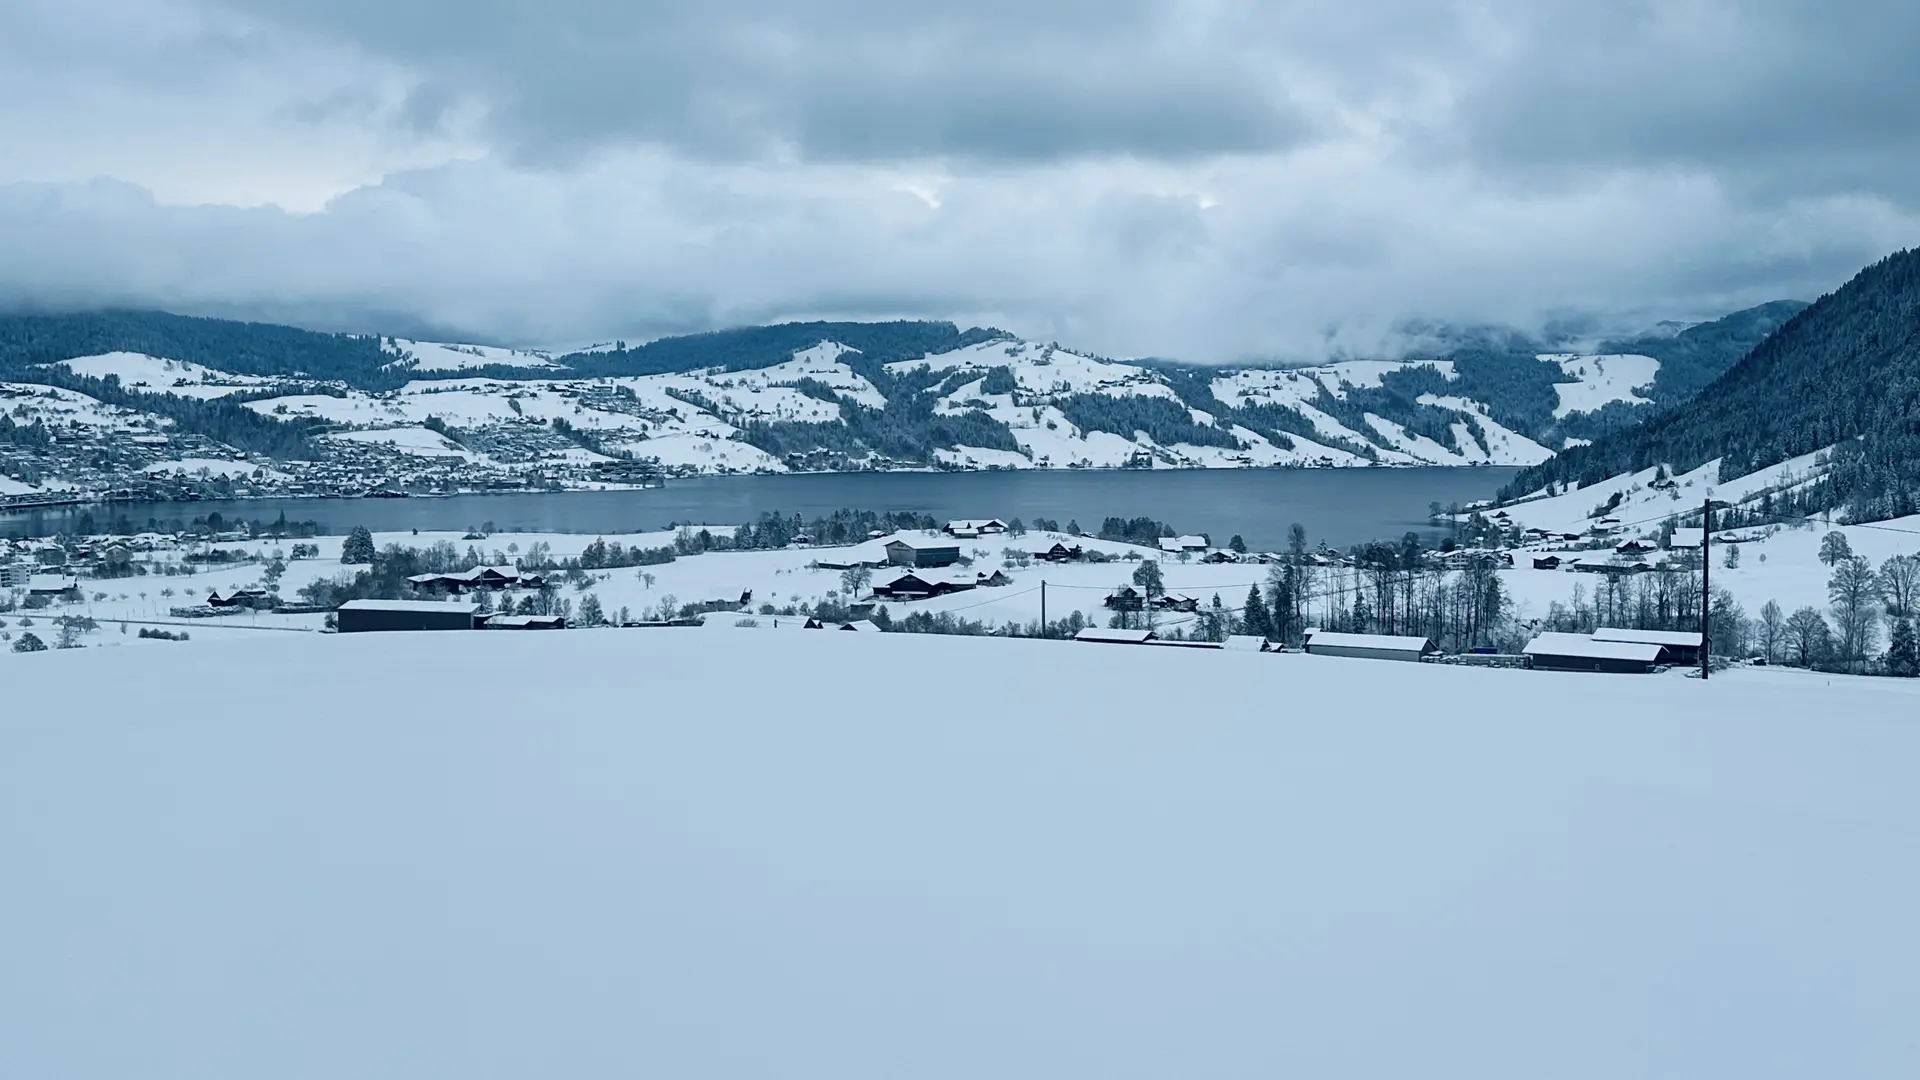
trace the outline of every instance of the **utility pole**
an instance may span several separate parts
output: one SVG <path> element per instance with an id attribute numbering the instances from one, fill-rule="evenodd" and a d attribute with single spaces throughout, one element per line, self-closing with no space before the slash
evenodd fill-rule
<path id="1" fill-rule="evenodd" d="M 1046 591 L 1048 583 L 1043 579 L 1040 585 L 1040 606 L 1041 638 L 1048 636 L 1047 603 Z"/>
<path id="2" fill-rule="evenodd" d="M 1713 503 L 1710 498 L 1703 501 L 1702 571 L 1701 626 L 1700 672 L 1703 682 L 1710 678 L 1710 630 L 1711 608 L 1710 572 L 1711 560 L 1710 551 Z"/>

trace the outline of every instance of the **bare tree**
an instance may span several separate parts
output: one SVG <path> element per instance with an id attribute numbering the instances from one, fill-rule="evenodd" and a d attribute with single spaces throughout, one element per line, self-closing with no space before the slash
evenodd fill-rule
<path id="1" fill-rule="evenodd" d="M 1811 606 L 1798 609 L 1785 623 L 1787 647 L 1795 654 L 1799 666 L 1807 667 L 1823 655 L 1831 635 L 1825 618 Z"/>
<path id="2" fill-rule="evenodd" d="M 1899 618 L 1913 616 L 1916 602 L 1920 600 L 1920 556 L 1896 554 L 1883 562 L 1878 574 L 1878 587 L 1889 616 Z"/>
<path id="3" fill-rule="evenodd" d="M 1876 606 L 1878 582 L 1870 563 L 1865 558 L 1853 557 L 1837 563 L 1829 582 L 1829 598 L 1838 633 L 1842 658 L 1853 670 L 1876 645 L 1878 613 Z"/>
<path id="4" fill-rule="evenodd" d="M 1770 599 L 1761 609 L 1758 626 L 1759 630 L 1759 642 L 1763 655 L 1769 664 L 1777 664 L 1780 660 L 1782 651 L 1786 643 L 1786 618 L 1780 606 Z"/>

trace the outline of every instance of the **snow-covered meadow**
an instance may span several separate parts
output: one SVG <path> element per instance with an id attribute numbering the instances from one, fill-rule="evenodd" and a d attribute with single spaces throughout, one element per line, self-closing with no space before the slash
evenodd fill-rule
<path id="1" fill-rule="evenodd" d="M 1747 669 L 1714 678 L 1551 675 L 1307 657 L 905 635 L 608 630 L 558 634 L 266 635 L 212 647 L 36 654 L 10 668 L 0 735 L 0 1075 L 21 1077 L 836 1076 L 1898 1077 L 1920 1070 L 1911 1019 L 1919 1005 L 1920 794 L 1909 776 L 1920 742 L 1914 684 Z"/>

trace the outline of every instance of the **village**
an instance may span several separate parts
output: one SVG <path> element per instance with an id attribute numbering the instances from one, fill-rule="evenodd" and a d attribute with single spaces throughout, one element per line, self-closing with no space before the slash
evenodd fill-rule
<path id="1" fill-rule="evenodd" d="M 959 518 L 925 528 L 878 529 L 831 544 L 796 530 L 776 549 L 726 550 L 734 527 L 691 525 L 614 537 L 476 532 L 299 537 L 256 524 L 217 531 L 0 540 L 0 650 L 217 640 L 266 632 L 347 633 L 405 630 L 826 630 L 936 633 L 1067 639 L 1088 644 L 1255 652 L 1522 669 L 1620 673 L 1699 672 L 1706 651 L 1715 665 L 1791 662 L 1789 649 L 1705 640 L 1700 628 L 1701 537 L 1627 535 L 1621 522 L 1601 518 L 1578 534 L 1523 525 L 1496 510 L 1431 550 L 1411 540 L 1339 552 L 1295 540 L 1286 551 L 1257 551 L 1197 534 L 1106 539 L 1048 521 Z M 1745 568 L 1715 569 L 1713 580 L 1740 588 L 1792 580 L 1793 558 L 1766 563 L 1766 553 L 1812 540 L 1814 529 L 1721 530 L 1713 550 L 1755 551 Z M 1614 594 L 1632 595 L 1635 578 L 1663 605 L 1656 625 Z M 1862 545 L 1884 547 L 1893 534 L 1862 533 Z"/>

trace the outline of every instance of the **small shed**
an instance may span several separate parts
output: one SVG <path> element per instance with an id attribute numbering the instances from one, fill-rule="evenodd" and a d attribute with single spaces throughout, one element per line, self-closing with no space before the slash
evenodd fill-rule
<path id="1" fill-rule="evenodd" d="M 1522 650 L 1532 668 L 1543 670 L 1645 674 L 1670 661 L 1669 655 L 1663 646 L 1646 643 L 1599 641 L 1587 635 L 1570 633 L 1544 633 L 1535 637 Z"/>
<path id="2" fill-rule="evenodd" d="M 336 611 L 337 628 L 341 633 L 383 631 L 450 630 L 474 630 L 480 623 L 476 605 L 457 601 L 387 600 L 353 600 L 342 604 Z"/>
<path id="3" fill-rule="evenodd" d="M 1641 630 L 1603 627 L 1595 630 L 1591 636 L 1596 641 L 1659 645 L 1667 651 L 1669 662 L 1677 664 L 1698 664 L 1703 643 L 1700 632 L 1679 631 Z"/>
<path id="4" fill-rule="evenodd" d="M 958 543 L 952 538 L 938 538 L 914 535 L 899 535 L 888 541 L 884 546 L 890 564 L 918 568 L 935 568 L 947 566 L 958 562 L 960 555 Z"/>
<path id="5" fill-rule="evenodd" d="M 1558 570 L 1562 564 L 1562 559 L 1554 554 L 1545 556 L 1537 556 L 1532 559 L 1532 567 L 1537 570 Z"/>
<path id="6" fill-rule="evenodd" d="M 1427 637 L 1345 633 L 1315 630 L 1306 639 L 1304 651 L 1316 655 L 1417 662 L 1440 653 L 1438 647 Z"/>

